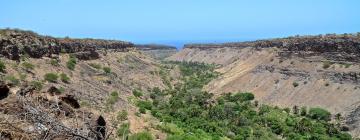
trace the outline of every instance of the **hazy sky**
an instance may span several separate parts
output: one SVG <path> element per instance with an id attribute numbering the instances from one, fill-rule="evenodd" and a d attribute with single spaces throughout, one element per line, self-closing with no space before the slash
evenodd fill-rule
<path id="1" fill-rule="evenodd" d="M 131 41 L 137 43 L 154 43 L 192 41 L 228 41 L 280 37 L 299 34 L 342 33 L 360 32 L 360 0 L 176 0 L 133 0 L 1 0 L 0 17 L 0 28 L 10 27 L 31 30 L 43 34 L 61 37 L 67 36 L 72 37 L 89 37 L 94 38 L 117 39 Z"/>

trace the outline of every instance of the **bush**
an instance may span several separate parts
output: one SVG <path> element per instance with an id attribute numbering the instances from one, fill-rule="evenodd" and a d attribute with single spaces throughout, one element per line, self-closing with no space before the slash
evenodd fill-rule
<path id="1" fill-rule="evenodd" d="M 59 61 L 56 59 L 51 59 L 50 62 L 51 65 L 56 66 L 60 66 Z"/>
<path id="2" fill-rule="evenodd" d="M 108 74 L 111 73 L 111 68 L 109 67 L 103 67 L 103 71 Z"/>
<path id="3" fill-rule="evenodd" d="M 298 87 L 300 85 L 296 82 L 293 82 L 293 87 Z"/>
<path id="4" fill-rule="evenodd" d="M 129 139 L 130 140 L 153 140 L 154 139 L 152 135 L 148 132 L 138 132 L 140 133 L 136 133 L 130 136 Z"/>
<path id="5" fill-rule="evenodd" d="M 141 108 L 140 106 L 139 111 L 141 114 L 145 114 L 146 113 L 146 109 L 145 108 Z"/>
<path id="6" fill-rule="evenodd" d="M 149 101 L 143 101 L 141 100 L 137 102 L 137 106 L 141 108 L 148 109 L 146 110 L 151 110 L 152 108 L 152 103 Z"/>
<path id="7" fill-rule="evenodd" d="M 118 92 L 114 91 L 110 93 L 110 97 L 109 97 L 107 102 L 109 102 L 107 103 L 112 105 L 116 103 L 118 99 Z"/>
<path id="8" fill-rule="evenodd" d="M 69 83 L 70 81 L 70 79 L 66 74 L 62 73 L 61 72 L 60 77 L 61 81 L 65 83 Z"/>
<path id="9" fill-rule="evenodd" d="M 329 68 L 332 64 L 332 62 L 328 61 L 324 61 L 323 64 L 323 68 L 325 69 Z"/>
<path id="10" fill-rule="evenodd" d="M 119 128 L 117 129 L 116 133 L 118 137 L 118 138 L 123 139 L 125 139 L 128 135 L 130 133 L 129 128 L 129 126 L 130 128 L 129 123 L 123 123 L 125 124 L 121 124 Z"/>
<path id="11" fill-rule="evenodd" d="M 300 114 L 302 116 L 306 116 L 307 114 L 307 108 L 305 107 L 301 107 Z"/>
<path id="12" fill-rule="evenodd" d="M 71 56 L 67 62 L 66 64 L 67 66 L 70 70 L 74 70 L 77 62 L 76 63 L 76 58 L 72 56 Z"/>
<path id="13" fill-rule="evenodd" d="M 140 97 L 144 94 L 139 90 L 134 89 L 133 91 L 133 95 L 136 97 Z"/>
<path id="14" fill-rule="evenodd" d="M 5 72 L 6 68 L 6 66 L 4 62 L 0 60 L 0 72 Z"/>
<path id="15" fill-rule="evenodd" d="M 34 87 L 35 87 L 36 90 L 39 91 L 42 89 L 43 85 L 41 84 L 44 84 L 40 81 L 33 81 L 29 84 L 32 85 Z"/>
<path id="16" fill-rule="evenodd" d="M 48 73 L 44 75 L 44 79 L 49 82 L 56 83 L 58 78 L 58 75 L 54 73 Z"/>
<path id="17" fill-rule="evenodd" d="M 88 65 L 96 69 L 101 69 L 103 67 L 99 64 L 93 63 L 91 63 Z"/>
<path id="18" fill-rule="evenodd" d="M 254 99 L 254 95 L 252 93 L 246 92 L 244 93 L 237 93 L 229 98 L 228 100 L 234 102 L 238 101 L 242 102 L 246 101 L 250 101 Z"/>
<path id="19" fill-rule="evenodd" d="M 18 80 L 15 76 L 11 75 L 9 75 L 5 77 L 5 80 L 10 82 L 10 83 L 14 85 L 18 85 L 20 83 L 19 78 Z"/>
<path id="20" fill-rule="evenodd" d="M 331 117 L 331 113 L 324 109 L 320 108 L 311 108 L 309 111 L 309 112 L 308 116 L 313 119 L 323 120 L 326 121 L 330 121 Z"/>
<path id="21" fill-rule="evenodd" d="M 23 62 L 22 65 L 26 70 L 33 70 L 35 66 L 32 64 L 28 62 Z"/>
<path id="22" fill-rule="evenodd" d="M 125 110 L 121 110 L 123 111 L 119 111 L 117 114 L 117 120 L 119 121 L 123 121 L 127 120 L 128 112 Z"/>

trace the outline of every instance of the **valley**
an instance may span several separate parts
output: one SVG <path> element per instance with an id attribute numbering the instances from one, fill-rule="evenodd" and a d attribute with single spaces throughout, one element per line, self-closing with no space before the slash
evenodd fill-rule
<path id="1" fill-rule="evenodd" d="M 359 137 L 360 114 L 360 88 L 358 80 L 360 72 L 360 40 L 359 35 L 348 34 L 338 35 L 301 36 L 249 42 L 214 44 L 189 44 L 179 51 L 169 46 L 153 45 L 136 45 L 129 42 L 113 40 L 58 38 L 40 35 L 29 31 L 6 29 L 0 31 L 0 45 L 1 51 L 0 76 L 0 139 L 127 139 L 131 140 L 148 139 L 186 140 L 199 139 L 336 139 L 346 140 Z"/>

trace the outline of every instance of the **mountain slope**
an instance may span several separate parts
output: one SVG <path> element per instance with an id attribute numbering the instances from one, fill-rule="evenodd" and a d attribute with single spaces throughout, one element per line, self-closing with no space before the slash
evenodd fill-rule
<path id="1" fill-rule="evenodd" d="M 179 61 L 190 61 L 210 63 L 214 63 L 219 65 L 217 71 L 223 74 L 220 77 L 210 82 L 204 89 L 211 92 L 219 94 L 230 92 L 243 92 L 248 91 L 254 93 L 257 99 L 262 103 L 275 105 L 285 107 L 299 106 L 320 107 L 328 109 L 335 114 L 339 113 L 344 117 L 343 121 L 352 131 L 353 135 L 359 136 L 360 132 L 358 127 L 360 122 L 360 118 L 355 115 L 360 107 L 360 87 L 358 78 L 360 73 L 359 55 L 360 47 L 360 36 L 348 34 L 342 35 L 333 35 L 293 37 L 269 40 L 262 40 L 251 42 L 216 44 L 192 44 L 188 45 L 180 52 L 168 58 L 168 60 Z"/>

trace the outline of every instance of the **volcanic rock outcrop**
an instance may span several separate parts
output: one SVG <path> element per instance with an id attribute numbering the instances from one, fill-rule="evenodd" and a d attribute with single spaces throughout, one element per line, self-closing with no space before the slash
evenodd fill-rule
<path id="1" fill-rule="evenodd" d="M 1 50 L 0 54 L 10 59 L 15 60 L 19 60 L 22 55 L 28 55 L 33 58 L 40 58 L 44 56 L 51 56 L 52 54 L 69 53 L 75 53 L 79 59 L 95 59 L 99 57 L 98 53 L 95 51 L 104 49 L 104 50 L 127 51 L 134 48 L 133 44 L 128 42 L 111 40 L 91 39 L 77 39 L 61 38 L 57 38 L 46 36 L 42 36 L 30 31 L 4 29 L 0 31 L 0 48 Z"/>

